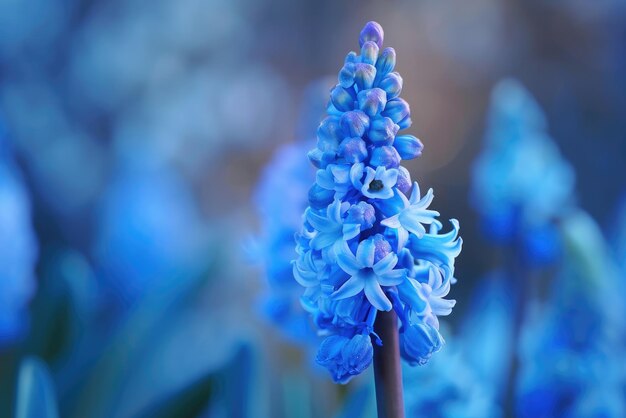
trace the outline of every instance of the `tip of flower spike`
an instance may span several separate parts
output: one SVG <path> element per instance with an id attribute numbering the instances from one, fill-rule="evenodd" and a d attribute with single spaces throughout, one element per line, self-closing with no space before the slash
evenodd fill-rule
<path id="1" fill-rule="evenodd" d="M 382 26 L 378 23 L 374 21 L 370 21 L 365 25 L 360 34 L 359 39 L 359 44 L 362 48 L 366 41 L 371 41 L 377 44 L 378 47 L 381 48 L 383 43 L 384 36 L 384 32 Z"/>

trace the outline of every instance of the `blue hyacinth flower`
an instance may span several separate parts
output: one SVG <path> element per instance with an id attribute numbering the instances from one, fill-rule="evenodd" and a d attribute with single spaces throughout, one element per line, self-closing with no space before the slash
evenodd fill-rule
<path id="1" fill-rule="evenodd" d="M 402 77 L 394 71 L 396 55 L 392 48 L 383 48 L 383 29 L 378 23 L 368 22 L 360 34 L 360 53 L 348 53 L 338 77 L 338 83 L 331 91 L 326 117 L 317 128 L 317 147 L 307 154 L 317 172 L 315 182 L 309 192 L 309 206 L 304 212 L 302 227 L 296 237 L 296 258 L 293 263 L 293 278 L 305 289 L 300 299 L 303 308 L 310 313 L 320 335 L 326 336 L 317 356 L 318 362 L 327 368 L 336 382 L 344 383 L 367 367 L 371 361 L 371 338 L 378 344 L 384 344 L 372 330 L 378 312 L 394 310 L 400 320 L 399 330 L 403 357 L 412 364 L 424 364 L 443 344 L 437 315 L 449 315 L 455 302 L 445 299 L 454 281 L 454 261 L 460 252 L 462 241 L 458 236 L 458 222 L 453 219 L 451 232 L 441 233 L 442 225 L 437 218 L 439 213 L 428 208 L 434 198 L 432 190 L 422 197 L 417 183 L 412 184 L 409 172 L 401 164 L 402 160 L 415 158 L 422 153 L 423 145 L 415 136 L 397 133 L 411 126 L 409 104 L 401 98 Z"/>
<path id="2" fill-rule="evenodd" d="M 622 294 L 615 294 L 620 279 L 618 269 L 611 259 L 606 243 L 599 228 L 591 217 L 581 210 L 570 212 L 562 221 L 560 227 L 566 246 L 564 262 L 552 287 L 547 303 L 536 304 L 524 324 L 520 354 L 521 364 L 517 385 L 517 412 L 520 417 L 570 417 L 599 416 L 612 418 L 622 417 L 626 412 L 626 404 L 623 394 L 624 375 L 621 366 L 625 354 L 622 335 L 615 331 L 621 329 L 623 306 Z"/>
<path id="3" fill-rule="evenodd" d="M 388 311 L 392 308 L 391 302 L 385 295 L 381 286 L 396 286 L 404 281 L 406 274 L 406 269 L 395 269 L 398 259 L 394 253 L 390 252 L 391 246 L 379 235 L 378 243 L 373 237 L 359 243 L 355 256 L 345 242 L 337 255 L 337 262 L 343 271 L 352 276 L 347 280 L 330 296 L 336 299 L 343 299 L 357 294 L 363 291 L 369 302 L 379 310 Z M 386 244 L 388 249 L 384 248 Z"/>
<path id="4" fill-rule="evenodd" d="M 455 337 L 451 343 L 448 349 L 440 353 L 424 367 L 405 367 L 403 371 L 403 381 L 405 390 L 404 401 L 407 417 L 458 418 L 498 418 L 503 416 L 501 407 L 497 401 L 490 382 L 479 374 L 470 361 L 464 348 L 469 348 L 466 340 Z M 419 330 L 424 334 L 424 338 L 435 338 L 428 336 L 428 330 Z"/>
<path id="5" fill-rule="evenodd" d="M 517 80 L 507 79 L 497 84 L 492 93 L 484 150 L 477 159 L 473 171 L 471 196 L 474 207 L 479 213 L 485 234 L 494 242 L 501 245 L 517 245 L 523 252 L 527 260 L 538 265 L 545 264 L 555 260 L 559 254 L 560 246 L 552 224 L 567 208 L 573 207 L 574 171 L 568 162 L 564 160 L 552 138 L 547 133 L 547 122 L 541 109 L 530 93 Z"/>
<path id="6" fill-rule="evenodd" d="M 157 165 L 153 167 L 123 167 L 104 193 L 100 208 L 94 252 L 97 269 L 104 288 L 122 305 L 132 305 L 147 294 L 173 286 L 179 277 L 194 277 L 202 271 L 207 249 L 206 225 L 191 191 L 178 173 L 168 166 Z"/>
<path id="7" fill-rule="evenodd" d="M 303 142 L 281 146 L 264 171 L 255 194 L 255 206 L 259 213 L 262 231 L 258 238 L 256 258 L 263 263 L 264 270 L 268 285 L 268 290 L 263 297 L 263 312 L 283 333 L 287 337 L 296 342 L 310 341 L 315 336 L 309 324 L 308 314 L 301 309 L 298 302 L 301 287 L 294 280 L 291 261 L 296 255 L 293 245 L 293 237 L 302 222 L 302 212 L 307 206 L 307 192 L 316 175 L 306 163 L 307 144 Z M 314 191 L 311 196 L 318 196 Z"/>

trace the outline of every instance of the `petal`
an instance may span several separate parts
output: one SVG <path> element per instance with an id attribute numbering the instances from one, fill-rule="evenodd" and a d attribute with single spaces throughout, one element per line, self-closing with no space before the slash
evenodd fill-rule
<path id="1" fill-rule="evenodd" d="M 334 190 L 335 185 L 333 176 L 330 172 L 324 169 L 319 169 L 316 174 L 316 181 L 319 186 L 325 189 L 330 190 Z"/>
<path id="2" fill-rule="evenodd" d="M 341 235 L 336 233 L 330 232 L 320 232 L 311 240 L 310 245 L 314 250 L 321 250 L 330 246 L 334 244 L 337 240 L 341 238 Z"/>
<path id="3" fill-rule="evenodd" d="M 327 208 L 327 215 L 328 219 L 340 224 L 341 222 L 341 207 L 342 203 L 341 200 L 337 199 Z"/>
<path id="4" fill-rule="evenodd" d="M 365 294 L 370 303 L 377 309 L 383 311 L 390 311 L 392 308 L 392 304 L 383 291 L 381 287 L 374 276 L 372 275 L 365 281 L 364 288 Z"/>
<path id="5" fill-rule="evenodd" d="M 402 192 L 394 188 L 394 197 L 389 199 L 376 202 L 375 204 L 384 215 L 389 217 L 400 213 L 404 208 L 408 206 L 408 202 L 406 198 Z"/>
<path id="6" fill-rule="evenodd" d="M 400 214 L 399 218 L 402 225 L 405 229 L 414 234 L 419 238 L 421 238 L 425 235 L 426 231 L 424 226 L 415 218 L 417 218 L 414 214 L 407 210 L 405 210 Z"/>
<path id="7" fill-rule="evenodd" d="M 360 224 L 344 224 L 343 227 L 343 239 L 345 240 L 349 240 L 358 236 L 360 232 L 361 226 Z"/>
<path id="8" fill-rule="evenodd" d="M 441 298 L 431 298 L 429 302 L 434 315 L 443 316 L 449 315 L 452 311 L 452 309 L 456 304 L 456 300 L 448 300 Z"/>
<path id="9" fill-rule="evenodd" d="M 400 227 L 397 231 L 398 247 L 398 251 L 401 251 L 405 246 L 409 238 L 409 232 L 405 229 Z"/>
<path id="10" fill-rule="evenodd" d="M 363 182 L 363 187 L 368 186 L 375 177 L 376 175 L 376 171 L 370 167 L 366 167 L 365 172 L 366 176 Z"/>
<path id="11" fill-rule="evenodd" d="M 390 228 L 395 229 L 399 228 L 401 225 L 399 219 L 399 215 L 395 215 L 393 216 L 385 219 L 380 222 L 381 224 L 382 225 Z"/>
<path id="12" fill-rule="evenodd" d="M 375 249 L 376 249 L 374 241 L 371 238 L 360 243 L 357 249 L 356 256 L 357 262 L 360 264 L 361 268 L 370 267 L 374 266 L 375 253 Z"/>
<path id="13" fill-rule="evenodd" d="M 398 269 L 396 270 L 392 270 L 378 276 L 378 282 L 383 286 L 397 286 L 405 280 L 407 274 L 406 269 Z"/>
<path id="14" fill-rule="evenodd" d="M 358 273 L 349 279 L 336 291 L 331 294 L 331 298 L 336 299 L 342 299 L 350 297 L 355 295 L 362 291 L 365 283 L 362 277 Z"/>
<path id="15" fill-rule="evenodd" d="M 329 219 L 318 214 L 309 208 L 305 212 L 306 219 L 312 227 L 319 231 L 325 232 L 329 232 L 337 228 L 335 224 Z"/>
<path id="16" fill-rule="evenodd" d="M 318 285 L 319 283 L 316 272 L 311 272 L 313 271 L 303 269 L 298 262 L 293 262 L 293 274 L 294 278 L 301 286 L 308 287 L 313 287 Z"/>
<path id="17" fill-rule="evenodd" d="M 363 185 L 361 182 L 361 179 L 363 175 L 364 165 L 363 163 L 358 163 L 353 165 L 350 171 L 350 179 L 352 184 L 356 189 L 360 189 Z"/>
<path id="18" fill-rule="evenodd" d="M 413 184 L 411 192 L 411 196 L 409 200 L 410 204 L 416 204 L 420 199 L 420 188 L 418 183 L 417 182 L 413 182 Z M 428 190 L 432 192 L 432 189 Z"/>
<path id="19" fill-rule="evenodd" d="M 420 284 L 412 280 L 404 280 L 398 287 L 399 294 L 401 299 L 411 307 L 416 313 L 421 315 L 426 312 L 429 306 L 427 300 L 424 299 L 418 290 L 416 286 Z"/>
<path id="20" fill-rule="evenodd" d="M 352 276 L 356 275 L 359 271 L 361 269 L 355 257 L 349 249 L 348 245 L 344 242 L 337 250 L 336 254 L 337 262 L 341 269 Z"/>
<path id="21" fill-rule="evenodd" d="M 381 178 L 380 179 L 386 187 L 390 188 L 394 186 L 396 184 L 398 175 L 398 171 L 397 169 L 393 169 L 385 170 L 384 167 L 379 167 L 379 169 L 383 169 L 384 171 L 381 172 L 380 177 L 377 174 L 377 178 Z"/>
<path id="22" fill-rule="evenodd" d="M 373 266 L 373 271 L 378 275 L 384 274 L 394 268 L 397 263 L 398 259 L 396 255 L 392 253 L 386 254 L 386 256 Z"/>
<path id="23" fill-rule="evenodd" d="M 350 178 L 350 166 L 344 165 L 329 165 L 330 170 L 335 179 L 336 183 L 344 184 L 349 182 Z"/>
<path id="24" fill-rule="evenodd" d="M 426 208 L 432 203 L 434 197 L 434 193 L 432 188 L 430 188 L 426 194 L 418 201 L 417 200 L 416 204 L 421 207 Z"/>

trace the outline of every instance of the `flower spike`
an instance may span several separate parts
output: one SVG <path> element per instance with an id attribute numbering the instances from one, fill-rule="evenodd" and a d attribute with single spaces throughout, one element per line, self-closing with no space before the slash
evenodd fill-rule
<path id="1" fill-rule="evenodd" d="M 368 22 L 359 35 L 360 54 L 349 52 L 339 73 L 337 85 L 331 90 L 327 116 L 317 129 L 317 147 L 307 154 L 317 170 L 316 180 L 309 193 L 309 206 L 304 213 L 302 230 L 296 237 L 298 259 L 293 262 L 294 279 L 306 289 L 301 299 L 304 309 L 311 314 L 320 334 L 326 337 L 318 351 L 317 362 L 327 368 L 335 382 L 344 383 L 365 370 L 372 362 L 373 352 L 371 338 L 383 346 L 394 343 L 374 333 L 376 317 L 392 313 L 399 318 L 399 325 L 395 325 L 397 351 L 411 364 L 424 364 L 445 342 L 439 332 L 438 315 L 449 315 L 455 302 L 445 299 L 454 281 L 454 262 L 463 242 L 458 236 L 458 221 L 452 220 L 452 232 L 440 234 L 439 212 L 428 208 L 435 197 L 431 188 L 423 197 L 417 182 L 412 183 L 409 172 L 401 165 L 402 160 L 420 157 L 423 147 L 422 142 L 413 135 L 397 134 L 411 125 L 409 104 L 400 97 L 403 81 L 399 73 L 395 72 L 396 54 L 393 48 L 383 48 L 384 32 L 377 22 Z"/>

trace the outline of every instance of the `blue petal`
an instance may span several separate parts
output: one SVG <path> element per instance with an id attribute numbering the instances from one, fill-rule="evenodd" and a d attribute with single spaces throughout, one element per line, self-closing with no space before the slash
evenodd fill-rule
<path id="1" fill-rule="evenodd" d="M 340 246 L 336 254 L 337 261 L 342 270 L 351 275 L 356 275 L 360 271 L 361 267 L 358 263 L 355 256 L 350 252 L 348 245 L 344 243 L 344 245 Z"/>
<path id="2" fill-rule="evenodd" d="M 363 175 L 364 168 L 364 164 L 362 163 L 356 163 L 358 164 L 353 164 L 353 165 L 350 171 L 350 180 L 352 184 L 356 189 L 360 189 L 362 186 L 361 179 Z"/>
<path id="3" fill-rule="evenodd" d="M 389 271 L 394 268 L 397 263 L 398 259 L 396 255 L 392 253 L 386 254 L 386 256 L 373 266 L 373 270 L 377 275 L 381 275 Z"/>
<path id="4" fill-rule="evenodd" d="M 383 76 L 389 73 L 394 69 L 396 62 L 396 54 L 394 48 L 388 47 L 383 50 L 381 54 L 378 58 L 376 64 L 377 71 L 377 75 Z"/>
<path id="5" fill-rule="evenodd" d="M 371 239 L 367 239 L 359 244 L 356 254 L 356 259 L 362 268 L 368 267 L 372 267 L 374 264 L 376 246 L 374 241 Z"/>
<path id="6" fill-rule="evenodd" d="M 345 282 L 338 290 L 331 294 L 332 299 L 342 299 L 350 297 L 355 295 L 362 291 L 364 287 L 365 282 L 361 276 L 357 273 Z"/>
<path id="7" fill-rule="evenodd" d="M 384 311 L 390 311 L 392 308 L 392 304 L 383 291 L 381 287 L 375 278 L 372 274 L 364 283 L 364 291 L 367 298 L 374 307 L 379 310 Z"/>
<path id="8" fill-rule="evenodd" d="M 332 246 L 335 242 L 341 238 L 341 235 L 336 233 L 330 232 L 318 232 L 318 234 L 311 240 L 310 244 L 313 249 L 318 251 L 326 248 Z"/>
<path id="9" fill-rule="evenodd" d="M 401 222 L 403 227 L 410 232 L 414 234 L 419 238 L 423 237 L 426 231 L 424 226 L 422 225 L 414 214 L 407 210 L 405 210 L 398 216 Z"/>
<path id="10" fill-rule="evenodd" d="M 407 276 L 407 273 L 405 269 L 400 269 L 396 270 L 392 270 L 378 276 L 378 282 L 383 286 L 396 286 L 403 282 Z"/>
<path id="11" fill-rule="evenodd" d="M 335 223 L 327 218 L 315 213 L 312 209 L 308 208 L 305 212 L 305 217 L 307 222 L 314 228 L 319 231 L 324 232 L 329 232 L 333 231 L 337 229 Z"/>
<path id="12" fill-rule="evenodd" d="M 411 307 L 417 314 L 421 314 L 427 310 L 429 306 L 427 300 L 421 297 L 420 293 L 415 284 L 412 280 L 404 280 L 398 287 L 398 291 L 401 299 Z"/>
<path id="13" fill-rule="evenodd" d="M 316 181 L 319 186 L 325 189 L 330 190 L 334 190 L 335 186 L 334 180 L 333 176 L 328 169 L 319 169 L 316 174 Z"/>
<path id="14" fill-rule="evenodd" d="M 373 21 L 369 21 L 364 27 L 360 33 L 359 39 L 359 43 L 361 47 L 368 41 L 374 42 L 379 48 L 382 47 L 384 36 L 384 32 L 382 26 L 378 23 Z"/>
<path id="15" fill-rule="evenodd" d="M 343 239 L 347 241 L 358 236 L 361 230 L 361 225 L 359 224 L 344 224 L 343 227 Z"/>

